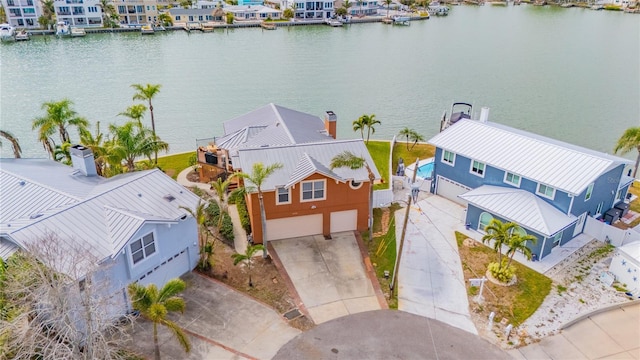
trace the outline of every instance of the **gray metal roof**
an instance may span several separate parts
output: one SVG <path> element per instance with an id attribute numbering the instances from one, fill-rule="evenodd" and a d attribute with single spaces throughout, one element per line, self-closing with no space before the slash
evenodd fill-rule
<path id="1" fill-rule="evenodd" d="M 198 16 L 199 15 L 210 15 L 212 14 L 214 9 L 210 8 L 200 9 L 184 9 L 172 8 L 168 10 L 167 11 L 167 12 L 174 16 L 177 15 L 194 15 Z"/>
<path id="2" fill-rule="evenodd" d="M 90 254 L 99 259 L 115 256 L 132 236 L 144 223 L 155 222 L 169 223 L 179 221 L 186 213 L 180 206 L 195 208 L 199 198 L 159 170 L 153 170 L 130 173 L 107 179 L 95 177 L 92 190 L 85 189 L 86 197 L 56 207 L 49 202 L 41 203 L 40 197 L 58 189 L 66 189 L 69 182 L 75 182 L 74 177 L 64 177 L 59 174 L 68 174 L 71 168 L 66 166 L 53 166 L 49 168 L 51 179 L 56 179 L 63 182 L 49 182 L 47 186 L 29 178 L 35 171 L 27 166 L 21 165 L 24 172 L 20 178 L 30 185 L 11 188 L 18 193 L 5 197 L 3 190 L 2 201 L 3 214 L 13 214 L 0 218 L 0 233 L 23 247 L 32 242 L 41 240 L 51 233 L 57 234 L 61 241 L 70 247 L 79 245 L 85 247 Z M 9 178 L 3 166 L 0 170 L 0 179 Z M 26 163 L 38 168 L 39 163 L 25 160 Z M 33 212 L 43 214 L 38 217 L 31 217 Z M 166 199 L 167 195 L 171 195 L 173 200 Z M 20 218 L 14 214 L 23 214 Z M 21 211 L 13 211 L 19 207 Z"/>
<path id="3" fill-rule="evenodd" d="M 575 195 L 581 193 L 599 176 L 617 166 L 631 163 L 629 160 L 566 143 L 502 125 L 465 119 L 456 123 L 428 141 L 435 146 L 516 174 L 529 179 Z"/>
<path id="4" fill-rule="evenodd" d="M 572 224 L 577 219 L 573 216 L 569 216 L 562 212 L 532 193 L 516 188 L 485 185 L 458 196 L 471 204 L 501 217 L 509 221 L 514 222 L 520 225 L 524 228 L 549 237 Z"/>
<path id="5" fill-rule="evenodd" d="M 254 163 L 260 162 L 267 166 L 276 163 L 281 163 L 283 167 L 277 170 L 265 180 L 262 189 L 266 191 L 273 190 L 278 187 L 289 187 L 314 173 L 320 173 L 336 179 L 353 180 L 360 182 L 369 182 L 367 168 L 354 170 L 347 168 L 337 168 L 329 170 L 331 159 L 343 151 L 349 151 L 356 155 L 364 158 L 369 165 L 378 180 L 380 175 L 362 139 L 337 140 L 325 142 L 289 145 L 285 146 L 248 149 L 240 149 L 238 153 L 239 167 L 245 172 L 250 173 Z"/>

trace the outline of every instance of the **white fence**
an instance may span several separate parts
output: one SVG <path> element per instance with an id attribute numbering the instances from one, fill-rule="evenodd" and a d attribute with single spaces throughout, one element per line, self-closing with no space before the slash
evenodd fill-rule
<path id="1" fill-rule="evenodd" d="M 392 189 L 386 189 L 384 190 L 375 190 L 373 194 L 373 207 L 376 208 L 385 207 L 389 206 L 389 204 L 393 202 L 394 198 Z"/>
<path id="2" fill-rule="evenodd" d="M 632 229 L 622 230 L 595 219 L 587 215 L 584 231 L 584 233 L 592 236 L 596 239 L 604 242 L 608 241 L 616 247 L 634 241 L 640 241 L 640 233 Z"/>

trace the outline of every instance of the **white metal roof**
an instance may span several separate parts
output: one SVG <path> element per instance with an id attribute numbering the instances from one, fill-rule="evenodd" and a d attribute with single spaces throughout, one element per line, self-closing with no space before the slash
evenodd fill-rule
<path id="1" fill-rule="evenodd" d="M 22 186 L 12 189 L 18 193 L 2 198 L 2 208 L 10 209 L 2 214 L 23 214 L 20 218 L 13 215 L 0 218 L 0 234 L 5 237 L 24 247 L 31 242 L 41 240 L 51 233 L 55 233 L 63 243 L 70 247 L 83 246 L 94 258 L 102 259 L 116 255 L 126 243 L 144 223 L 153 222 L 170 223 L 179 221 L 186 213 L 180 206 L 195 208 L 199 198 L 159 170 L 142 171 L 121 175 L 108 179 L 93 177 L 95 182 L 92 190 L 85 189 L 86 196 L 70 203 L 52 208 L 51 204 L 45 201 L 40 208 L 40 196 L 58 188 L 66 188 L 73 178 L 66 178 L 56 172 L 67 174 L 73 169 L 66 166 L 56 166 L 49 168 L 52 178 L 66 183 L 51 182 L 46 186 L 24 176 L 20 177 L 30 186 Z M 0 179 L 5 178 L 4 165 L 0 170 Z M 25 163 L 38 167 L 38 162 L 30 162 L 26 159 Z M 42 215 L 38 217 L 29 216 L 34 212 Z M 16 207 L 25 210 L 19 211 L 10 210 Z M 31 169 L 23 175 L 32 174 Z M 32 191 L 35 187 L 40 191 Z"/>
<path id="2" fill-rule="evenodd" d="M 466 119 L 459 121 L 428 141 L 435 146 L 513 173 L 529 179 L 575 195 L 585 190 L 597 177 L 619 165 L 631 163 L 629 160 L 577 146 L 494 123 Z"/>
<path id="3" fill-rule="evenodd" d="M 624 245 L 617 248 L 617 251 L 626 254 L 628 258 L 633 260 L 634 262 L 640 266 L 640 241 L 636 241 Z"/>
<path id="4" fill-rule="evenodd" d="M 548 237 L 567 227 L 577 220 L 574 216 L 568 216 L 532 193 L 516 188 L 485 185 L 458 196 L 479 208 L 486 210 L 507 220 L 521 225 L 523 228 L 532 230 Z"/>
<path id="5" fill-rule="evenodd" d="M 262 163 L 266 166 L 276 163 L 281 163 L 283 167 L 277 170 L 265 180 L 262 189 L 268 191 L 280 187 L 288 187 L 316 172 L 337 179 L 354 180 L 358 182 L 369 182 L 367 168 L 353 170 L 345 167 L 329 170 L 332 158 L 344 151 L 350 151 L 355 155 L 366 159 L 377 180 L 381 177 L 364 143 L 360 138 L 353 140 L 337 140 L 329 142 L 310 143 L 284 146 L 249 149 L 242 149 L 238 150 L 240 168 L 245 172 L 250 173 L 254 163 Z"/>

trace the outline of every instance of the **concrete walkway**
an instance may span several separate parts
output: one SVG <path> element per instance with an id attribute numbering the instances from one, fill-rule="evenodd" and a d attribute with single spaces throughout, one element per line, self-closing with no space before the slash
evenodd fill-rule
<path id="1" fill-rule="evenodd" d="M 332 233 L 332 240 L 327 240 L 321 235 L 303 237 L 273 241 L 269 242 L 275 251 L 277 257 L 284 267 L 289 278 L 312 320 L 318 324 L 347 315 L 366 311 L 382 309 L 381 305 L 371 280 L 367 274 L 360 250 L 353 232 Z"/>
<path id="2" fill-rule="evenodd" d="M 403 311 L 435 319 L 475 334 L 477 331 L 470 317 L 465 282 L 454 232 L 462 223 L 461 219 L 464 209 L 459 205 L 440 197 L 421 194 L 422 200 L 411 206 L 398 277 L 398 308 Z M 396 220 L 396 240 L 401 238 L 405 208 L 395 212 Z"/>
<path id="3" fill-rule="evenodd" d="M 192 350 L 188 355 L 184 352 L 171 332 L 165 327 L 159 326 L 160 345 L 162 357 L 168 359 L 271 359 L 281 347 L 300 333 L 298 329 L 290 327 L 282 316 L 269 307 L 247 296 L 218 282 L 195 273 L 191 273 L 182 277 L 187 283 L 187 288 L 183 294 L 186 304 L 185 314 L 171 314 L 171 318 L 187 333 L 192 344 Z M 153 354 L 152 323 L 139 318 L 136 323 L 133 336 L 136 345 L 130 346 L 146 354 Z"/>

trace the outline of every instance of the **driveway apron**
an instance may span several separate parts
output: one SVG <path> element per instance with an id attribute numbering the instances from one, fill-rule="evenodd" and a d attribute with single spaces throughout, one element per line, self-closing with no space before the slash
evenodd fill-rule
<path id="1" fill-rule="evenodd" d="M 398 309 L 407 312 L 435 319 L 475 334 L 478 333 L 470 318 L 466 288 L 454 231 L 461 226 L 461 220 L 464 210 L 461 206 L 438 196 L 429 196 L 411 206 L 398 277 Z M 396 240 L 401 238 L 405 209 L 395 212 L 396 220 Z"/>
<path id="2" fill-rule="evenodd" d="M 380 305 L 371 282 L 367 276 L 360 251 L 353 232 L 332 233 L 332 239 L 327 240 L 321 235 L 278 240 L 270 242 L 293 284 L 295 289 L 313 321 L 318 324 L 350 314 L 381 309 Z"/>

